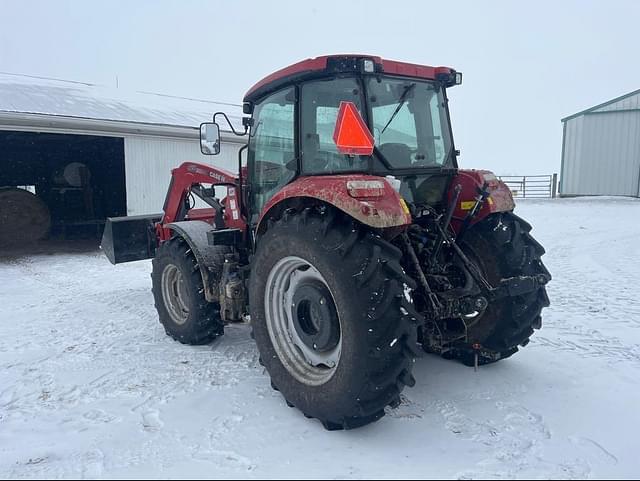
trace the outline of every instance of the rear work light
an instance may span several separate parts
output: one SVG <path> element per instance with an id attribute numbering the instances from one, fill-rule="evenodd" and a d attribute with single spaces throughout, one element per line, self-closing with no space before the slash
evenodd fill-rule
<path id="1" fill-rule="evenodd" d="M 347 189 L 350 196 L 356 198 L 361 198 L 380 197 L 384 196 L 384 181 L 372 180 L 373 181 L 357 180 L 347 181 Z"/>
<path id="2" fill-rule="evenodd" d="M 367 73 L 374 73 L 375 69 L 375 65 L 373 60 L 369 59 L 364 59 L 363 62 L 363 71 Z"/>
<path id="3" fill-rule="evenodd" d="M 454 70 L 442 67 L 436 68 L 436 80 L 444 84 L 445 87 L 451 87 L 461 85 L 463 77 L 462 73 Z"/>

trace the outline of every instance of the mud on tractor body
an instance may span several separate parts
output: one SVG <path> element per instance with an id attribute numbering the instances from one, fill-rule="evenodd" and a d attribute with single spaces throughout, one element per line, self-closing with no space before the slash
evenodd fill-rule
<path id="1" fill-rule="evenodd" d="M 470 365 L 492 363 L 513 355 L 541 325 L 541 310 L 549 304 L 544 285 L 552 278 L 540 260 L 545 250 L 530 234 L 531 226 L 513 213 L 514 205 L 510 190 L 489 171 L 459 170 L 448 112 L 447 89 L 461 83 L 461 75 L 452 69 L 413 65 L 366 56 L 329 56 L 304 61 L 272 74 L 254 86 L 244 98 L 244 132 L 229 132 L 248 135 L 248 143 L 239 156 L 238 175 L 190 161 L 175 169 L 162 216 L 109 219 L 102 246 L 113 264 L 153 257 L 153 292 L 160 319 L 170 337 L 187 344 L 204 344 L 223 334 L 225 324 L 249 319 L 262 363 L 287 402 L 331 429 L 355 428 L 381 418 L 387 406 L 397 406 L 403 387 L 415 385 L 411 367 L 424 350 Z M 220 152 L 220 129 L 215 119 L 227 117 L 217 112 L 213 123 L 201 125 L 202 153 Z M 207 209 L 195 209 L 194 197 L 208 205 Z"/>

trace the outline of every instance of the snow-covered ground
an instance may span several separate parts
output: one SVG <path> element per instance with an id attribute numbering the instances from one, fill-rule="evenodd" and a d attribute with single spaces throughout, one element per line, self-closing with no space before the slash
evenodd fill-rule
<path id="1" fill-rule="evenodd" d="M 544 260 L 555 278 L 548 288 L 553 306 L 545 311 L 544 326 L 529 346 L 511 360 L 475 371 L 432 356 L 418 361 L 415 372 L 417 387 L 405 391 L 403 405 L 376 424 L 356 431 L 331 433 L 286 406 L 279 394 L 271 390 L 246 326 L 229 327 L 224 338 L 207 347 L 185 347 L 167 338 L 157 322 L 151 295 L 148 262 L 113 267 L 97 252 L 38 255 L 0 260 L 0 477 L 186 477 L 469 478 L 532 478 L 637 477 L 640 473 L 640 228 L 640 201 L 613 199 L 583 200 L 521 201 L 517 211 L 534 224 L 534 234 L 548 249 Z"/>

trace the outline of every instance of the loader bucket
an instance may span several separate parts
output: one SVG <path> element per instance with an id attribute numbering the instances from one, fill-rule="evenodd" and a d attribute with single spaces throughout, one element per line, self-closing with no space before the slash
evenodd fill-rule
<path id="1" fill-rule="evenodd" d="M 156 214 L 147 216 L 136 216 L 113 218 L 108 218 L 105 227 L 101 244 L 101 248 L 112 264 L 117 264 L 153 258 L 155 254 L 156 245 L 155 224 L 161 220 L 162 214 Z"/>

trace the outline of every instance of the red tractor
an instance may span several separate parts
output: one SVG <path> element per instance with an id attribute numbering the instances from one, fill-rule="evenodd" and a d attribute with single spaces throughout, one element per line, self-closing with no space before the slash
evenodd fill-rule
<path id="1" fill-rule="evenodd" d="M 461 83 L 462 75 L 451 68 L 415 65 L 362 55 L 335 55 L 306 60 L 274 73 L 256 84 L 244 97 L 244 133 L 237 132 L 223 113 L 214 114 L 213 123 L 201 125 L 202 153 L 217 154 L 220 149 L 220 131 L 216 118 L 224 118 L 236 135 L 248 135 L 248 144 L 240 151 L 238 175 L 190 161 L 174 170 L 162 216 L 109 219 L 102 246 L 112 263 L 153 258 L 153 292 L 160 320 L 171 337 L 185 344 L 204 344 L 223 334 L 225 324 L 249 319 L 262 363 L 289 406 L 298 407 L 307 417 L 319 419 L 327 429 L 357 428 L 382 418 L 387 406 L 397 407 L 404 386 L 414 386 L 413 361 L 425 351 L 474 366 L 495 362 L 513 355 L 541 325 L 541 310 L 550 304 L 544 287 L 552 277 L 541 262 L 544 249 L 530 234 L 531 226 L 513 213 L 514 204 L 510 190 L 489 171 L 459 170 L 449 117 L 447 89 Z M 195 208 L 196 196 L 209 208 Z"/>

